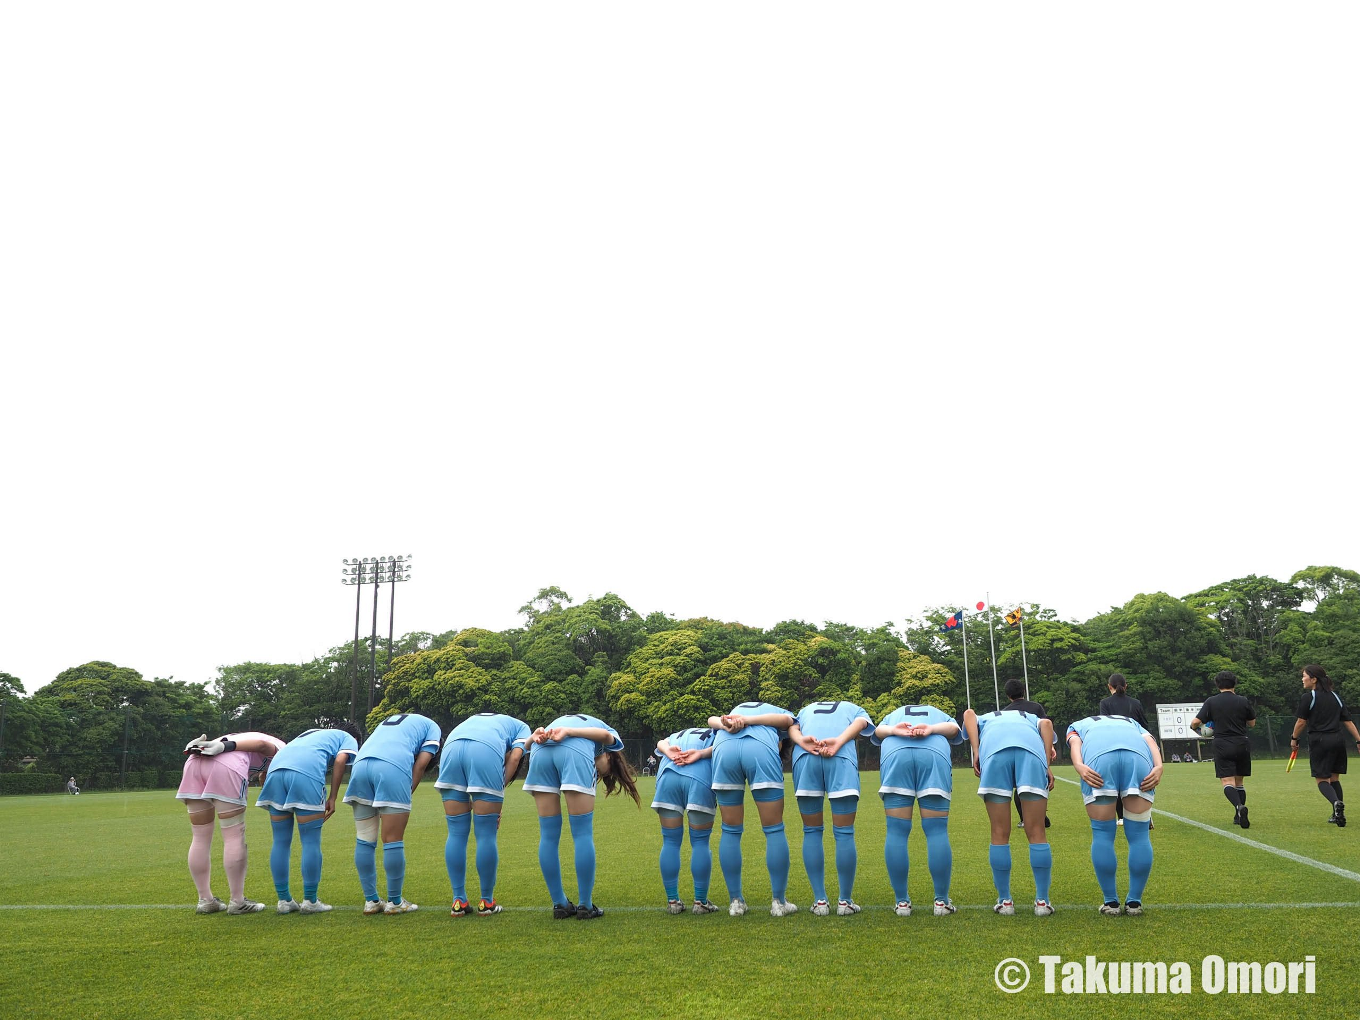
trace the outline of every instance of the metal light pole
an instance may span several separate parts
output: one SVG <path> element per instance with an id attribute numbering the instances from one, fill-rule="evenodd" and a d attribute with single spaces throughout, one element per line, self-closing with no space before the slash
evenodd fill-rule
<path id="1" fill-rule="evenodd" d="M 352 655 L 350 722 L 359 727 L 357 713 L 358 703 L 357 690 L 359 627 L 362 586 L 370 584 L 374 586 L 370 648 L 370 666 L 365 717 L 371 713 L 377 684 L 376 655 L 378 602 L 381 583 L 393 584 L 410 579 L 412 555 L 399 556 L 368 557 L 343 560 L 342 583 L 356 586 L 355 633 Z M 390 667 L 393 637 L 395 588 L 393 590 L 389 610 L 389 638 L 387 663 Z"/>

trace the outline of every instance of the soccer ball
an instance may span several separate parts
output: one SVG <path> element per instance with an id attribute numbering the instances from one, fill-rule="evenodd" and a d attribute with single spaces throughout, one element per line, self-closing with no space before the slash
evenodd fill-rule
<path id="1" fill-rule="evenodd" d="M 1213 738 L 1214 730 L 1212 724 L 1206 723 L 1201 726 L 1200 731 L 1201 736 L 1205 738 Z"/>

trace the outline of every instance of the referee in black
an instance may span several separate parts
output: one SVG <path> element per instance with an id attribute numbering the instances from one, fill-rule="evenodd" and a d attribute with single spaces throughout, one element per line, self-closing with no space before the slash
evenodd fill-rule
<path id="1" fill-rule="evenodd" d="M 1347 772 L 1347 741 L 1341 730 L 1344 726 L 1359 749 L 1360 734 L 1341 698 L 1334 692 L 1333 683 L 1321 665 L 1311 664 L 1302 668 L 1303 693 L 1296 713 L 1297 717 L 1291 740 L 1291 751 L 1297 751 L 1300 735 L 1306 727 L 1310 745 L 1310 772 L 1318 785 L 1319 791 L 1333 806 L 1328 822 L 1344 828 L 1346 823 L 1340 776 Z"/>
<path id="2" fill-rule="evenodd" d="M 1001 711 L 1023 711 L 1042 719 L 1049 718 L 1044 707 L 1040 704 L 1026 699 L 1026 683 L 1020 679 L 1009 679 L 1003 687 L 1010 701 Z M 1014 790 L 1013 795 L 1016 808 L 1023 822 L 1019 792 Z M 1057 758 L 1056 747 L 1048 747 L 1049 764 Z M 1045 828 L 1051 827 L 1051 822 L 1045 812 Z"/>
<path id="3" fill-rule="evenodd" d="M 1150 733 L 1144 709 L 1140 701 L 1127 695 L 1127 680 L 1121 673 L 1115 673 L 1110 676 L 1107 684 L 1111 695 L 1099 702 L 1099 713 L 1103 715 L 1113 715 L 1131 718 Z M 1123 797 L 1119 795 L 1116 799 L 1116 812 L 1119 826 L 1123 824 Z M 1155 828 L 1154 824 L 1149 819 L 1149 829 Z"/>
<path id="4" fill-rule="evenodd" d="M 1224 670 L 1215 675 L 1214 682 L 1220 692 L 1207 699 L 1190 724 L 1196 731 L 1205 723 L 1213 724 L 1213 738 L 1211 746 L 1217 776 L 1223 784 L 1223 792 L 1235 809 L 1233 823 L 1245 829 L 1250 827 L 1242 778 L 1251 775 L 1251 745 L 1247 733 L 1248 728 L 1255 726 L 1255 713 L 1248 700 L 1235 692 L 1237 678 L 1233 672 Z"/>

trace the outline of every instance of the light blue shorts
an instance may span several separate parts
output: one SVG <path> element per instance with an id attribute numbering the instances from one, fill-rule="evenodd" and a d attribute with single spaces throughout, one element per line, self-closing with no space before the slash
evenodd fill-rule
<path id="1" fill-rule="evenodd" d="M 350 780 L 343 803 L 361 805 L 379 809 L 393 809 L 397 811 L 411 811 L 411 770 L 401 768 L 389 762 L 375 758 L 366 758 L 358 760 L 353 766 Z"/>
<path id="2" fill-rule="evenodd" d="M 324 781 L 300 771 L 284 768 L 269 770 L 256 802 L 256 806 L 269 809 L 275 813 L 321 813 L 325 811 L 326 793 Z"/>
<path id="3" fill-rule="evenodd" d="M 1013 792 L 1035 794 L 1046 800 L 1048 796 L 1046 763 L 1033 753 L 1021 747 L 1006 747 L 990 755 L 983 761 L 978 792 L 979 796 L 994 795 L 1010 798 Z"/>
<path id="4" fill-rule="evenodd" d="M 924 747 L 918 748 L 906 747 L 895 751 L 881 763 L 879 795 L 883 797 L 894 794 L 910 798 L 941 797 L 948 801 L 952 798 L 952 770 L 950 762 L 935 752 Z"/>
<path id="5" fill-rule="evenodd" d="M 828 758 L 810 754 L 803 754 L 793 763 L 793 778 L 796 797 L 825 797 L 832 799 L 851 796 L 858 797 L 860 793 L 859 771 L 855 764 L 841 757 Z"/>
<path id="6" fill-rule="evenodd" d="M 595 795 L 597 778 L 593 761 L 564 744 L 546 744 L 533 749 L 523 787 L 526 792 L 559 793 L 565 791 Z"/>
<path id="7" fill-rule="evenodd" d="M 713 757 L 713 791 L 743 791 L 748 784 L 753 791 L 778 788 L 781 798 L 784 785 L 782 766 L 777 752 L 754 738 L 740 738 L 725 741 L 716 748 Z"/>
<path id="8" fill-rule="evenodd" d="M 1102 789 L 1094 790 L 1082 780 L 1081 787 L 1084 803 L 1089 805 L 1099 798 L 1111 799 L 1126 796 L 1138 796 L 1153 802 L 1155 790 L 1142 791 L 1139 786 L 1151 770 L 1146 758 L 1133 751 L 1124 749 L 1115 749 L 1085 763 L 1100 774 L 1103 781 Z"/>
<path id="9" fill-rule="evenodd" d="M 474 794 L 487 795 L 478 799 L 503 800 L 505 759 L 492 748 L 476 740 L 460 739 L 448 741 L 441 754 L 438 778 L 434 785 L 443 792 L 443 798 L 466 802 Z"/>
<path id="10" fill-rule="evenodd" d="M 654 809 L 678 812 L 695 812 L 707 814 L 716 814 L 716 800 L 712 789 L 674 769 L 667 769 L 657 781 L 654 799 L 650 806 Z"/>

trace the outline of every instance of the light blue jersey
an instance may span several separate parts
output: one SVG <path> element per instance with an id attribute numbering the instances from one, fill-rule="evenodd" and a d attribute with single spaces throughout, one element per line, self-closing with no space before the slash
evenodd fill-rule
<path id="1" fill-rule="evenodd" d="M 1149 772 L 1155 764 L 1145 739 L 1146 731 L 1133 719 L 1121 716 L 1097 715 L 1073 722 L 1068 729 L 1068 734 L 1076 733 L 1082 743 L 1082 759 L 1089 766 L 1100 771 L 1094 763 L 1097 758 L 1111 751 L 1124 750 L 1136 753 L 1146 761 L 1146 768 Z"/>
<path id="2" fill-rule="evenodd" d="M 803 733 L 819 740 L 828 740 L 840 736 L 855 720 L 862 720 L 866 726 L 857 736 L 874 733 L 874 727 L 871 719 L 865 710 L 852 702 L 840 700 L 811 703 L 802 709 L 795 720 Z M 848 740 L 835 757 L 844 759 L 854 766 L 858 765 L 856 740 Z M 795 743 L 792 753 L 792 763 L 796 766 L 801 757 L 811 753 Z"/>
<path id="3" fill-rule="evenodd" d="M 441 734 L 438 725 L 422 715 L 411 713 L 403 713 L 390 717 L 375 727 L 359 750 L 356 762 L 371 759 L 381 760 L 405 770 L 408 776 L 412 773 L 416 756 L 424 750 L 434 754 L 439 753 Z"/>
<path id="4" fill-rule="evenodd" d="M 959 745 L 966 740 L 966 733 L 960 725 L 957 735 L 951 738 L 936 733 L 924 738 L 909 738 L 896 735 L 880 738 L 875 734 L 870 737 L 872 743 L 881 746 L 881 760 L 886 763 L 897 752 L 911 748 L 918 748 L 928 750 L 941 758 L 946 768 L 950 767 L 951 761 L 950 745 Z M 886 716 L 880 725 L 893 726 L 903 722 L 922 725 L 931 725 L 947 722 L 957 722 L 952 717 L 935 706 L 925 705 L 904 705 Z"/>
<path id="5" fill-rule="evenodd" d="M 659 766 L 656 774 L 658 781 L 669 771 L 677 772 L 707 787 L 712 785 L 712 757 L 708 756 L 686 765 L 678 765 L 661 753 Z M 666 738 L 671 746 L 684 751 L 701 751 L 714 746 L 715 731 L 707 727 L 687 729 L 673 734 Z"/>
<path id="6" fill-rule="evenodd" d="M 517 747 L 524 751 L 531 733 L 526 723 L 507 715 L 492 713 L 479 713 L 466 719 L 450 732 L 445 745 L 445 751 L 454 741 L 471 740 L 489 747 L 503 758 L 512 748 Z"/>
<path id="7" fill-rule="evenodd" d="M 318 780 L 325 782 L 336 758 L 340 753 L 348 753 L 352 759 L 356 757 L 359 749 L 356 738 L 347 732 L 336 729 L 311 729 L 299 734 L 274 756 L 269 772 L 285 769 L 296 771 Z"/>
<path id="8" fill-rule="evenodd" d="M 715 750 L 728 741 L 739 739 L 754 739 L 778 754 L 780 743 L 787 735 L 787 729 L 778 728 L 761 725 L 749 725 L 734 734 L 722 729 L 715 731 L 714 745 Z M 792 713 L 782 708 L 764 702 L 746 702 L 733 708 L 731 715 L 754 716 L 769 714 L 780 714 L 792 717 Z"/>
<path id="9" fill-rule="evenodd" d="M 569 737 L 560 742 L 544 741 L 543 747 L 561 746 L 569 749 L 588 760 L 593 770 L 595 758 L 606 751 L 622 751 L 625 747 L 616 730 L 600 719 L 582 714 L 572 714 L 557 718 L 546 727 L 550 730 L 558 728 L 600 728 L 606 730 L 613 739 L 607 744 L 598 744 L 588 739 L 577 737 Z"/>
<path id="10" fill-rule="evenodd" d="M 1033 754 L 1046 768 L 1048 760 L 1040 730 L 1038 717 L 1024 711 L 999 711 L 977 715 L 977 722 L 979 729 L 979 760 L 984 765 L 989 757 L 1007 748 L 1018 748 Z"/>

